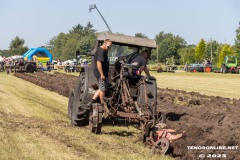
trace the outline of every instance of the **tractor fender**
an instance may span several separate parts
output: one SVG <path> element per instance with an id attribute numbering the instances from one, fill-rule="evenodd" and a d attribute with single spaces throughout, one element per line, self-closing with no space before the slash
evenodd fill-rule
<path id="1" fill-rule="evenodd" d="M 139 87 L 138 90 L 138 98 L 137 100 L 138 104 L 144 104 L 148 103 L 148 105 L 150 108 L 151 112 L 156 114 L 157 112 L 156 113 L 157 107 L 157 86 L 156 79 L 153 77 L 152 76 L 149 80 L 145 81 L 145 84 L 142 83 Z M 144 108 L 141 109 L 145 112 L 149 112 L 145 110 L 144 109 Z M 146 100 L 147 97 L 147 102 Z"/>

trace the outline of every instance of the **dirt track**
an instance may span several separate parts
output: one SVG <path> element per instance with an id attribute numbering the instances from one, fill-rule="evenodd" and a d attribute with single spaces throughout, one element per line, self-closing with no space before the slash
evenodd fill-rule
<path id="1" fill-rule="evenodd" d="M 240 111 L 240 100 L 218 97 L 202 95 L 201 94 L 192 92 L 188 93 L 184 91 L 168 89 L 158 89 L 158 102 L 159 110 L 165 112 L 168 118 L 167 123 L 168 127 L 180 131 L 185 131 L 183 138 L 174 142 L 170 153 L 173 157 L 181 159 L 197 159 L 198 155 L 202 153 L 206 154 L 226 154 L 227 159 L 240 159 L 240 155 L 238 153 L 239 149 L 234 151 L 225 151 L 203 150 L 188 150 L 187 146 L 238 146 L 240 143 L 240 119 L 239 115 Z M 52 75 L 42 73 L 28 74 L 22 73 L 17 73 L 16 76 L 52 91 L 56 92 L 67 97 L 70 90 L 74 85 L 78 77 L 56 73 Z"/>

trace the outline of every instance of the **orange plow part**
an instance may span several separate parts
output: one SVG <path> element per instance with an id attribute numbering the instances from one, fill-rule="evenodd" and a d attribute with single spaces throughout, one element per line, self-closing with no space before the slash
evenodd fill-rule
<path id="1" fill-rule="evenodd" d="M 167 138 L 172 144 L 172 141 L 178 139 L 182 137 L 183 133 L 184 132 L 180 133 L 172 129 L 163 129 L 159 131 L 156 131 L 157 135 L 157 140 L 161 139 L 162 138 Z"/>

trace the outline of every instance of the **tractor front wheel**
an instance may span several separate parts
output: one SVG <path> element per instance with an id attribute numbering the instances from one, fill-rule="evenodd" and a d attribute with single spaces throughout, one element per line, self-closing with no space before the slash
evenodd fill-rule
<path id="1" fill-rule="evenodd" d="M 74 90 L 71 90 L 69 97 L 68 108 L 68 116 L 70 120 L 72 116 L 73 103 L 74 101 Z"/>
<path id="2" fill-rule="evenodd" d="M 91 108 L 90 110 L 89 117 L 89 128 L 92 133 L 99 134 L 101 133 L 102 123 L 102 105 L 98 103 L 94 103 Z"/>
<path id="3" fill-rule="evenodd" d="M 152 149 L 154 154 L 163 155 L 161 154 L 166 154 L 169 149 L 170 145 L 170 143 L 168 139 L 166 138 L 161 138 L 153 144 Z"/>
<path id="4" fill-rule="evenodd" d="M 224 65 L 223 69 L 223 73 L 227 73 L 227 69 Z"/>

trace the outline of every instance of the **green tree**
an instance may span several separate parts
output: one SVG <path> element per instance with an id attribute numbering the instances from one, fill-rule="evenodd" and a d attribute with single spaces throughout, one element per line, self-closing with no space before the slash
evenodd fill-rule
<path id="1" fill-rule="evenodd" d="M 84 34 L 82 33 L 84 29 L 84 27 L 80 24 L 78 24 L 74 26 L 73 25 L 72 29 L 69 30 L 70 35 L 71 34 L 75 34 L 75 33 L 80 35 Z"/>
<path id="2" fill-rule="evenodd" d="M 81 39 L 81 36 L 79 34 L 73 33 L 75 34 L 66 35 L 66 41 L 64 45 L 64 48 L 62 48 L 62 54 L 60 58 L 63 59 L 71 59 L 75 58 L 75 54 L 77 50 L 78 44 Z"/>
<path id="3" fill-rule="evenodd" d="M 64 49 L 67 42 L 67 34 L 63 33 L 60 33 L 57 37 L 53 37 L 47 44 L 47 47 L 53 56 L 55 60 L 56 59 L 65 60 L 63 54 L 64 54 L 63 49 Z"/>
<path id="4" fill-rule="evenodd" d="M 167 37 L 173 37 L 173 34 L 171 33 L 164 33 L 162 30 L 160 33 L 155 36 L 155 40 L 157 44 L 159 44 Z"/>
<path id="5" fill-rule="evenodd" d="M 47 42 L 46 47 L 48 50 L 52 51 L 54 48 L 55 42 L 57 38 L 55 35 L 54 37 Z"/>
<path id="6" fill-rule="evenodd" d="M 236 33 L 235 44 L 234 49 L 237 54 L 238 57 L 240 57 L 240 23 L 239 21 L 239 26 L 237 30 L 236 28 Z"/>
<path id="7" fill-rule="evenodd" d="M 83 28 L 83 34 L 80 36 L 87 36 L 94 37 L 94 39 L 96 35 L 95 34 L 97 30 L 93 29 L 93 26 L 89 21 L 86 26 L 86 27 Z"/>
<path id="8" fill-rule="evenodd" d="M 158 61 L 163 62 L 164 60 L 164 59 L 162 56 L 161 59 L 159 53 L 160 55 L 160 49 L 159 51 L 160 47 L 160 43 L 168 36 L 166 35 L 170 35 L 171 37 L 171 34 L 165 34 L 162 30 L 160 33 L 155 36 L 155 39 L 157 46 L 158 49 L 153 51 L 153 53 L 151 55 L 151 59 L 156 59 Z"/>
<path id="9" fill-rule="evenodd" d="M 76 51 L 80 51 L 80 54 L 85 55 L 92 49 L 95 43 L 96 37 L 96 30 L 94 30 L 92 24 L 89 22 L 85 27 L 79 24 L 76 25 L 70 29 L 68 33 L 60 33 L 58 36 L 51 38 L 47 44 L 47 47 L 53 55 L 54 58 L 57 59 L 64 60 L 71 59 L 75 58 L 75 55 Z"/>
<path id="10" fill-rule="evenodd" d="M 180 63 L 182 64 L 189 63 L 187 64 L 194 63 L 196 61 L 195 58 L 195 50 L 196 46 L 192 45 L 184 48 L 179 49 L 179 54 L 181 58 L 180 59 Z"/>
<path id="11" fill-rule="evenodd" d="M 95 40 L 90 37 L 84 36 L 86 37 L 81 38 L 81 40 L 79 41 L 76 49 L 79 51 L 80 51 L 80 53 L 84 55 L 88 55 L 88 53 L 90 53 L 93 47 L 94 41 Z"/>
<path id="12" fill-rule="evenodd" d="M 220 54 L 225 44 L 219 44 L 217 50 L 216 48 L 215 55 L 217 56 L 213 57 L 213 62 L 212 62 L 214 66 L 218 67 L 219 57 Z"/>
<path id="13" fill-rule="evenodd" d="M 147 38 L 149 37 L 142 33 L 137 33 L 136 32 L 135 37 L 146 38 Z"/>
<path id="14" fill-rule="evenodd" d="M 199 62 L 200 62 L 204 59 L 202 58 L 206 58 L 204 56 L 206 47 L 206 43 L 204 39 L 201 39 L 201 40 L 197 46 L 195 52 L 195 59 Z"/>
<path id="15" fill-rule="evenodd" d="M 233 47 L 229 46 L 231 45 L 225 44 L 222 49 L 219 55 L 218 62 L 218 67 L 221 67 L 222 64 L 224 60 L 225 55 L 226 56 L 234 56 L 235 55 Z"/>
<path id="16" fill-rule="evenodd" d="M 217 64 L 218 54 L 218 52 L 217 51 L 219 46 L 220 46 L 218 42 L 215 40 L 207 42 L 205 51 L 204 58 L 209 59 L 211 60 L 211 55 L 212 53 L 212 63 L 213 65 Z"/>
<path id="17" fill-rule="evenodd" d="M 4 57 L 8 57 L 9 55 L 9 50 L 0 50 L 0 56 Z"/>
<path id="18" fill-rule="evenodd" d="M 173 58 L 176 62 L 178 65 L 180 57 L 178 51 L 181 47 L 182 48 L 186 46 L 186 41 L 178 35 L 176 36 L 171 33 L 169 33 L 165 34 L 164 32 L 160 32 L 155 38 L 158 48 L 158 53 L 157 52 L 156 55 L 158 54 L 159 59 L 160 62 L 166 62 L 166 59 L 174 57 Z"/>
<path id="19" fill-rule="evenodd" d="M 173 37 L 169 37 L 165 38 L 158 46 L 158 49 L 159 53 L 158 53 L 160 61 L 161 62 L 166 62 L 166 59 L 171 57 L 175 55 L 176 55 L 177 51 L 174 45 L 173 41 Z"/>
<path id="20" fill-rule="evenodd" d="M 9 46 L 9 56 L 14 55 L 23 55 L 28 49 L 28 47 L 24 46 L 25 40 L 20 38 L 19 36 L 16 36 L 11 42 Z"/>

